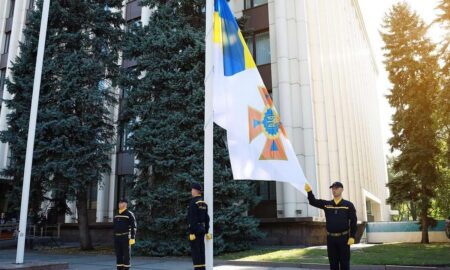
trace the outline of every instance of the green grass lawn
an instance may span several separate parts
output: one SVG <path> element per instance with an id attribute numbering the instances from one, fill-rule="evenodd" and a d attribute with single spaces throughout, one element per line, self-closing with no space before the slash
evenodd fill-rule
<path id="1" fill-rule="evenodd" d="M 450 266 L 450 244 L 446 243 L 440 244 L 388 244 L 372 246 L 352 251 L 351 260 L 352 264 L 378 265 L 421 265 Z M 226 254 L 218 257 L 219 259 L 228 260 L 258 261 L 267 262 L 309 263 L 328 263 L 327 254 L 325 249 L 306 248 L 284 249 L 281 250 L 270 248 L 258 249 L 235 253 Z"/>

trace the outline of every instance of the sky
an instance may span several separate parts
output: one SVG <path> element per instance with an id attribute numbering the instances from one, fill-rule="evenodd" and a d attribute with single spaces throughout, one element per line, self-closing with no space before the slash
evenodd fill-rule
<path id="1" fill-rule="evenodd" d="M 382 48 L 384 44 L 379 33 L 384 15 L 390 8 L 393 4 L 404 1 L 408 3 L 422 18 L 427 23 L 431 23 L 435 18 L 437 12 L 439 12 L 435 9 L 439 2 L 438 0 L 359 0 L 360 7 L 362 12 L 373 51 L 379 69 L 378 88 L 381 121 L 383 140 L 385 143 L 385 153 L 390 155 L 390 148 L 387 141 L 391 135 L 389 123 L 391 122 L 391 117 L 393 110 L 390 106 L 385 96 L 389 91 L 390 84 L 383 63 L 383 55 Z M 430 31 L 430 36 L 433 40 L 438 41 L 442 35 L 442 30 L 437 26 Z"/>

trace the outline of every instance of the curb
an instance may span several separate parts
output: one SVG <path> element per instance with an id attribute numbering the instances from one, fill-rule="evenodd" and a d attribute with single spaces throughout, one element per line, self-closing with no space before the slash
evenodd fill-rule
<path id="1" fill-rule="evenodd" d="M 300 263 L 287 263 L 267 262 L 245 261 L 239 261 L 215 260 L 214 266 L 228 265 L 237 266 L 245 266 L 276 267 L 282 267 L 314 269 L 329 269 L 329 264 Z M 416 270 L 450 270 L 450 267 L 441 266 L 411 266 L 389 265 L 351 265 L 351 270 L 409 270 L 407 269 Z"/>
<path id="2" fill-rule="evenodd" d="M 14 269 L 31 270 L 58 270 L 69 269 L 69 264 L 64 262 L 57 263 L 47 262 L 28 262 L 30 263 L 18 264 L 13 264 L 15 263 L 0 265 L 0 270 L 10 270 Z"/>

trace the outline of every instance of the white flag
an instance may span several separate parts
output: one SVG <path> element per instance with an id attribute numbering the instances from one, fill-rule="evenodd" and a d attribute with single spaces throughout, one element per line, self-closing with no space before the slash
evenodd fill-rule
<path id="1" fill-rule="evenodd" d="M 234 179 L 273 180 L 289 183 L 304 194 L 304 184 L 307 182 L 294 151 L 281 122 L 280 117 L 273 104 L 270 96 L 263 82 L 249 50 L 226 0 L 215 0 L 214 25 L 214 82 L 213 87 L 214 103 L 214 121 L 219 125 L 227 130 L 227 141 Z"/>

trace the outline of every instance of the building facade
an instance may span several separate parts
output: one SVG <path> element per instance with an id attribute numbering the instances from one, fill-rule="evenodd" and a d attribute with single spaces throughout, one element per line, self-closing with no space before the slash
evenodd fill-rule
<path id="1" fill-rule="evenodd" d="M 384 203 L 388 195 L 386 162 L 383 150 L 376 84 L 378 73 L 357 0 L 229 0 L 236 17 L 245 19 L 244 35 L 266 85 L 272 94 L 300 163 L 317 197 L 331 198 L 329 184 L 339 179 L 345 186 L 344 197 L 355 203 L 359 221 L 381 221 L 390 219 L 390 208 Z M 117 126 L 118 142 L 115 153 L 111 155 L 111 174 L 104 176 L 103 183 L 91 189 L 89 206 L 92 223 L 110 223 L 119 198 L 127 195 L 125 182 L 133 175 L 135 161 L 127 143 L 128 134 L 126 126 Z M 288 184 L 271 182 L 260 182 L 258 192 L 264 200 L 251 213 L 263 220 L 280 220 L 290 218 L 309 220 L 323 220 L 323 213 L 308 205 L 306 197 Z M 11 63 L 19 53 L 19 42 L 23 41 L 22 29 L 26 26 L 27 15 L 34 6 L 34 0 L 2 0 L 0 4 L 0 89 L 3 99 L 12 98 L 4 85 L 5 78 L 9 77 Z M 123 13 L 128 25 L 136 23 L 147 24 L 151 15 L 150 9 L 139 6 L 138 0 L 130 0 L 125 3 Z M 0 212 L 6 211 L 5 194 L 11 179 L 0 179 Z M 8 144 L 0 144 L 0 170 L 8 166 Z M 6 129 L 7 108 L 1 103 L 0 118 L 0 130 Z M 67 215 L 62 222 L 76 223 L 76 207 L 71 204 L 73 215 Z M 117 121 L 121 109 L 120 102 L 114 111 Z M 133 61 L 122 60 L 123 67 L 133 66 Z"/>

